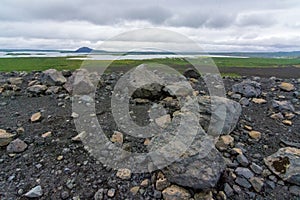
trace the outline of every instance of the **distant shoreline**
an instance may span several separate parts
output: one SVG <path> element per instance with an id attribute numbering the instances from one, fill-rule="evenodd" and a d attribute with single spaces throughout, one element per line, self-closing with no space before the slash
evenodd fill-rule
<path id="1" fill-rule="evenodd" d="M 0 49 L 0 57 L 30 57 L 30 56 L 35 57 L 50 57 L 48 56 L 55 57 L 75 56 L 82 55 L 80 56 L 95 55 L 109 55 L 114 56 L 123 55 L 140 56 L 144 55 L 146 57 L 152 55 L 153 58 L 155 54 L 157 56 L 154 58 L 159 58 L 163 55 L 171 57 L 175 57 L 176 55 L 179 57 L 185 56 L 189 56 L 204 55 L 212 57 L 237 57 L 241 58 L 245 57 L 272 58 L 300 58 L 300 51 L 280 52 L 167 52 L 145 51 L 136 51 L 130 52 L 114 51 L 94 50 L 90 49 L 91 51 L 86 50 L 80 51 L 79 49 L 75 50 L 56 50 L 34 49 Z"/>

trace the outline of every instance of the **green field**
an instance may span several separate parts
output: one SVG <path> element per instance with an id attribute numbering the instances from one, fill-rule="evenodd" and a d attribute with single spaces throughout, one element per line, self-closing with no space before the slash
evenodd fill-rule
<path id="1" fill-rule="evenodd" d="M 215 62 L 217 66 L 222 67 L 279 67 L 291 65 L 300 65 L 300 58 L 214 58 L 214 62 Z"/>
<path id="2" fill-rule="evenodd" d="M 73 70 L 79 68 L 83 62 L 80 60 L 75 60 L 67 59 L 70 57 L 29 57 L 27 58 L 0 58 L 0 71 L 33 71 L 31 70 L 41 71 L 52 68 L 60 70 L 67 69 Z M 300 58 L 213 58 L 216 65 L 221 68 L 222 67 L 278 67 L 287 66 L 291 65 L 300 66 Z M 164 58 L 162 59 L 138 60 L 118 60 L 113 62 L 110 66 L 113 68 L 117 68 L 124 67 L 128 68 L 136 66 L 143 63 L 152 62 L 163 64 L 173 67 L 180 71 L 191 65 L 186 60 L 179 58 Z M 93 63 L 97 63 L 97 65 L 102 66 L 106 65 L 109 61 L 87 61 Z M 201 58 L 202 61 L 209 58 Z"/>
<path id="3" fill-rule="evenodd" d="M 81 61 L 77 60 L 70 60 L 65 57 L 28 57 L 24 58 L 0 58 L 0 71 L 31 71 L 33 70 L 40 71 L 52 68 L 60 70 L 67 69 L 76 69 L 80 67 L 81 63 Z"/>

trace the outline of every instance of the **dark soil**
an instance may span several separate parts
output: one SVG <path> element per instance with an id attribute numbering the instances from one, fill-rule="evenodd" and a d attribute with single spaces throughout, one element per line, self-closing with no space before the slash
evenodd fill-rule
<path id="1" fill-rule="evenodd" d="M 271 77 L 273 76 L 283 78 L 299 78 L 300 76 L 300 68 L 298 67 L 290 66 L 286 66 L 284 67 L 258 67 L 254 68 L 240 67 L 225 67 L 219 68 L 220 72 L 223 73 L 232 73 L 237 74 L 243 76 L 250 76 L 267 77 Z"/>
<path id="2" fill-rule="evenodd" d="M 64 89 L 57 94 L 29 97 L 26 93 L 27 82 L 34 79 L 34 72 L 24 76 L 24 82 L 21 86 L 21 90 L 11 95 L 5 96 L 0 94 L 0 128 L 15 134 L 20 126 L 26 130 L 17 136 L 28 144 L 28 148 L 24 152 L 13 155 L 8 154 L 5 147 L 0 148 L 0 199 L 27 199 L 22 195 L 38 184 L 43 188 L 43 196 L 39 199 L 93 199 L 96 192 L 100 189 L 104 189 L 104 199 L 158 199 L 162 198 L 161 192 L 155 190 L 155 176 L 157 172 L 138 174 L 133 174 L 130 180 L 122 180 L 116 177 L 116 171 L 105 167 L 85 150 L 83 144 L 79 142 L 74 142 L 70 139 L 78 134 L 71 116 L 72 110 L 71 100 Z M 256 104 L 252 103 L 248 106 L 243 108 L 242 114 L 236 128 L 230 135 L 235 139 L 234 146 L 245 150 L 245 155 L 250 163 L 254 162 L 263 168 L 267 169 L 263 162 L 263 158 L 270 155 L 283 146 L 280 142 L 281 139 L 293 142 L 300 142 L 300 124 L 299 115 L 292 119 L 293 125 L 288 126 L 279 121 L 270 118 L 271 101 L 279 98 L 280 94 L 287 100 L 292 101 L 296 111 L 300 111 L 300 101 L 293 96 L 293 92 L 284 92 L 277 87 L 282 80 L 275 81 L 268 78 L 263 78 L 258 81 L 262 86 L 262 91 L 266 94 L 262 97 L 267 100 L 267 104 Z M 264 178 L 264 185 L 261 192 L 256 192 L 253 188 L 247 189 L 241 187 L 240 193 L 234 192 L 233 196 L 226 199 L 300 199 L 289 191 L 291 184 L 282 181 L 277 177 L 271 174 L 263 174 L 259 176 Z M 118 128 L 113 120 L 110 108 L 110 99 L 111 91 L 119 76 L 113 76 L 107 75 L 104 79 L 104 83 L 99 90 L 96 98 L 99 102 L 96 106 L 96 113 L 100 123 L 109 137 Z M 266 77 L 271 76 L 286 78 L 284 81 L 294 84 L 296 88 L 300 89 L 300 83 L 290 77 L 300 77 L 300 68 L 288 67 L 286 68 L 257 68 L 253 69 L 243 68 L 222 68 L 220 72 L 232 73 L 236 72 L 251 79 L 254 76 Z M 237 167 L 228 167 L 216 188 L 212 188 L 214 199 L 221 199 L 217 191 L 224 191 L 225 182 L 232 184 L 232 180 L 226 178 L 229 171 Z M 146 111 L 150 104 L 134 106 L 134 114 L 138 122 L 142 124 L 147 120 Z M 125 142 L 130 143 L 133 151 L 141 151 L 144 140 L 126 137 Z M 262 133 L 262 138 L 258 141 L 249 139 L 248 132 L 244 129 L 244 125 L 249 125 L 255 130 Z M 142 188 L 135 196 L 129 191 L 133 187 L 139 185 L 145 179 L 149 179 L 150 185 Z M 228 92 L 232 85 L 243 80 L 236 78 L 227 78 L 223 80 Z M 40 122 L 30 123 L 31 114 L 41 111 L 43 118 Z M 229 149 L 221 152 L 234 163 L 236 158 L 231 152 L 233 151 Z M 111 198 L 107 197 L 107 190 L 114 188 L 116 194 Z M 42 138 L 42 134 L 49 131 L 53 132 L 50 137 Z M 2 73 L 4 79 L 15 75 L 12 73 Z M 197 90 L 201 90 L 203 83 L 193 85 Z M 191 194 L 200 192 L 187 188 Z M 63 160 L 56 160 L 59 155 L 63 156 Z M 58 106 L 59 102 L 65 106 Z M 270 88 L 275 88 L 274 92 Z"/>

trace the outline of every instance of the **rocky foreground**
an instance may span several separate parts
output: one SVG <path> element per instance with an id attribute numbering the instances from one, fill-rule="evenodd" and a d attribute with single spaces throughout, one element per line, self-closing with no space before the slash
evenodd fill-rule
<path id="1" fill-rule="evenodd" d="M 135 91 L 130 99 L 130 117 L 138 124 L 142 126 L 153 123 L 159 128 L 160 134 L 149 138 L 136 138 L 125 133 L 116 124 L 111 112 L 112 108 L 111 99 L 113 92 L 117 93 L 122 91 L 113 91 L 118 80 L 122 77 L 123 73 L 113 73 L 100 76 L 96 73 L 90 74 L 85 70 L 65 71 L 48 70 L 43 72 L 20 72 L 0 73 L 0 199 L 96 199 L 196 199 L 300 199 L 300 193 L 300 79 L 283 79 L 275 77 L 266 78 L 254 77 L 232 78 L 226 77 L 221 80 L 212 76 L 210 82 L 214 88 L 221 88 L 223 80 L 227 98 L 210 96 L 204 80 L 209 80 L 199 76 L 192 70 L 187 70 L 184 77 L 177 78 L 174 83 L 172 77 L 168 77 L 172 83 L 169 88 L 158 84 L 152 84 Z M 114 144 L 120 148 L 132 152 L 147 153 L 166 145 L 176 133 L 176 128 L 182 118 L 189 117 L 191 110 L 197 117 L 197 123 L 189 123 L 182 126 L 186 134 L 198 127 L 197 131 L 191 144 L 178 159 L 163 168 L 161 164 L 145 166 L 152 172 L 136 173 L 127 167 L 116 170 L 104 165 L 90 153 L 83 143 L 85 133 L 76 131 L 74 120 L 79 120 L 83 114 L 72 111 L 72 100 L 76 101 L 79 106 L 88 107 L 95 103 L 96 113 L 88 115 L 97 118 L 107 137 Z M 158 155 L 161 162 L 172 158 L 167 151 L 162 150 Z M 117 155 L 113 158 L 126 163 L 135 162 L 122 155 Z M 193 98 L 196 107 L 187 106 L 182 110 L 183 102 Z M 93 80 L 97 80 L 97 90 L 94 101 L 88 94 L 94 91 Z M 212 144 L 207 152 L 202 142 L 209 137 Z M 143 69 L 139 72 L 146 78 L 154 74 Z M 180 141 L 176 141 L 173 145 L 180 150 Z M 217 126 L 219 121 L 225 122 L 222 127 Z M 191 88 L 185 85 L 187 80 Z M 81 96 L 74 95 L 74 90 Z M 92 81 L 86 80 L 88 76 Z M 93 122 L 89 122 L 93 128 Z M 109 158 L 110 154 L 104 154 Z M 165 111 L 161 112 L 163 106 Z"/>

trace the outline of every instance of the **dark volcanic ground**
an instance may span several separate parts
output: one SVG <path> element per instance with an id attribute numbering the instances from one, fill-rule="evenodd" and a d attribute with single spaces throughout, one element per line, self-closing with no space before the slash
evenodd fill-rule
<path id="1" fill-rule="evenodd" d="M 22 74 L 23 83 L 19 86 L 21 91 L 14 91 L 5 86 L 7 89 L 0 93 L 0 128 L 14 134 L 28 145 L 27 149 L 19 153 L 9 153 L 6 146 L 0 148 L 0 199 L 28 199 L 23 195 L 38 184 L 42 189 L 42 194 L 38 199 L 106 199 L 167 199 L 161 190 L 156 188 L 157 177 L 158 171 L 140 174 L 132 174 L 129 180 L 123 180 L 116 176 L 116 171 L 105 167 L 85 150 L 81 142 L 75 142 L 71 139 L 78 134 L 71 116 L 72 112 L 71 98 L 66 90 L 62 89 L 56 94 L 40 95 L 33 97 L 29 97 L 27 92 L 28 82 L 35 79 L 40 80 L 40 73 Z M 235 139 L 233 143 L 221 150 L 222 154 L 232 162 L 223 173 L 216 187 L 206 191 L 206 195 L 214 199 L 300 199 L 300 187 L 283 180 L 271 172 L 264 163 L 263 159 L 290 144 L 282 144 L 282 140 L 300 144 L 300 123 L 299 116 L 300 104 L 299 95 L 300 79 L 260 78 L 248 76 L 247 78 L 259 82 L 261 86 L 262 94 L 259 98 L 264 98 L 267 102 L 263 104 L 253 103 L 251 97 L 249 106 L 243 106 L 241 115 L 238 124 L 230 136 Z M 114 73 L 103 78 L 103 83 L 97 93 L 96 115 L 109 138 L 118 129 L 113 120 L 110 109 L 110 99 L 111 91 L 120 75 Z M 254 175 L 262 179 L 263 185 L 259 192 L 252 187 L 245 187 L 235 181 L 236 176 L 235 169 L 242 166 L 237 160 L 237 154 L 232 148 L 239 148 L 247 158 L 248 162 L 245 167 L 251 170 L 254 162 L 262 171 Z M 289 125 L 283 124 L 281 119 L 273 119 L 269 116 L 273 114 L 272 100 L 289 100 L 295 108 L 294 117 L 289 120 L 293 123 Z M 139 123 L 143 124 L 147 118 L 145 112 L 149 107 L 149 103 L 134 106 L 134 115 Z M 137 151 L 143 147 L 144 140 L 125 137 L 124 142 L 129 143 L 132 149 Z M 242 82 L 244 79 L 234 78 L 224 78 L 224 82 L 227 92 L 232 91 L 232 85 Z M 0 89 L 6 83 L 8 78 L 21 75 L 15 73 L 0 73 L 1 82 Z M 295 90 L 289 92 L 281 90 L 278 86 L 282 82 L 293 83 Z M 204 192 L 190 188 L 185 188 L 193 199 L 201 199 L 198 194 L 204 194 Z M 249 137 L 249 127 L 261 133 L 261 138 L 256 140 Z M 200 78 L 198 82 L 192 84 L 195 90 L 206 91 Z M 30 122 L 31 115 L 41 111 L 42 119 L 36 122 Z M 238 101 L 241 97 L 232 95 L 227 97 Z M 42 138 L 42 134 L 50 131 L 52 135 Z M 133 191 L 134 186 L 139 186 L 138 191 Z M 97 190 L 100 198 L 94 197 Z"/>
<path id="2" fill-rule="evenodd" d="M 259 67 L 255 68 L 245 67 L 244 68 L 240 67 L 226 67 L 220 68 L 220 72 L 223 73 L 234 73 L 238 74 L 242 76 L 248 76 L 271 77 L 273 76 L 283 78 L 296 78 L 300 77 L 300 68 L 295 66 L 285 66 L 283 67 Z"/>

